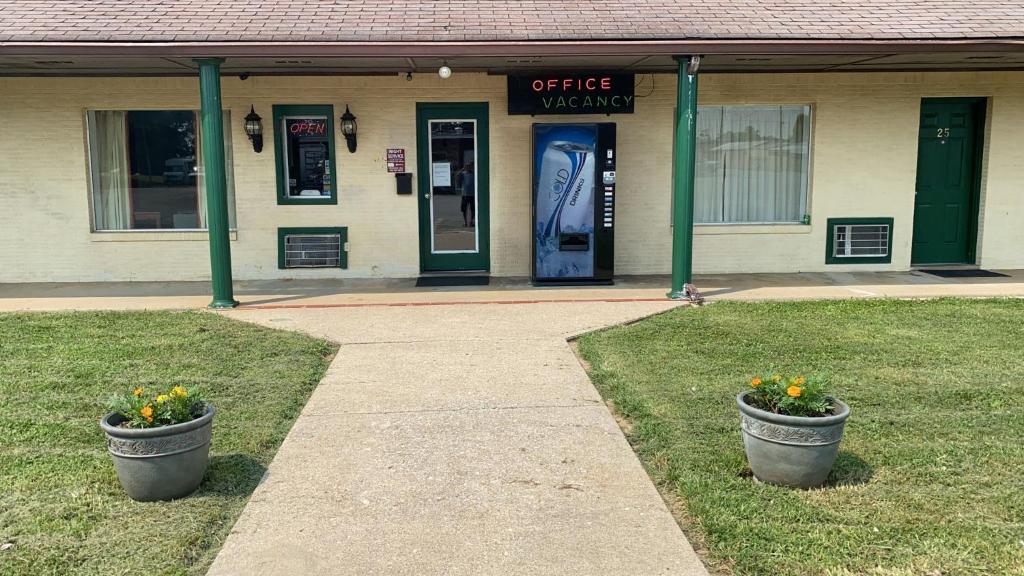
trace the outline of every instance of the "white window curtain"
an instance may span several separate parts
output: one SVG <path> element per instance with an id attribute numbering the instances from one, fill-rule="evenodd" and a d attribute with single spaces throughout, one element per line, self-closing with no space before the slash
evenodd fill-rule
<path id="1" fill-rule="evenodd" d="M 127 128 L 126 113 L 121 111 L 95 111 L 89 113 L 89 137 L 91 154 L 92 184 L 94 219 L 94 225 L 96 230 L 123 230 L 129 228 L 129 180 L 130 176 L 126 144 L 126 134 Z"/>
<path id="2" fill-rule="evenodd" d="M 130 168 L 128 158 L 127 125 L 127 111 L 96 110 L 87 112 L 90 164 L 94 219 L 94 229 L 101 231 L 127 230 L 131 228 L 131 220 L 129 212 L 130 200 Z M 227 192 L 229 226 L 235 229 L 236 223 L 230 111 L 224 110 L 223 115 L 225 150 L 225 169 Z M 200 144 L 196 160 L 199 221 L 199 227 L 206 228 L 206 197 L 203 165 Z M 201 134 L 196 134 L 196 139 L 201 143 Z M 198 117 L 195 126 L 199 132 Z"/>
<path id="3" fill-rule="evenodd" d="M 804 106 L 762 107 L 756 106 L 726 106 L 722 107 L 699 107 L 697 119 L 697 142 L 694 219 L 696 223 L 776 223 L 801 221 L 805 212 L 808 184 L 810 107 Z"/>
<path id="4" fill-rule="evenodd" d="M 236 228 L 235 200 L 234 193 L 231 122 L 230 111 L 224 110 L 222 114 L 223 134 L 225 149 L 225 165 L 226 193 L 228 209 L 229 228 Z M 197 181 L 199 218 L 200 216 L 200 227 L 207 228 L 207 209 L 205 175 L 205 167 L 202 149 L 201 133 L 197 139 L 199 143 L 196 163 L 198 174 Z M 197 131 L 199 130 L 197 122 Z"/>

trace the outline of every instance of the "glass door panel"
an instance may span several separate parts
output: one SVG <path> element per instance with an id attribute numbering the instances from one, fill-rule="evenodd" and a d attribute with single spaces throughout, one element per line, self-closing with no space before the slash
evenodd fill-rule
<path id="1" fill-rule="evenodd" d="M 431 253 L 474 253 L 478 251 L 477 208 L 476 137 L 476 120 L 431 120 L 429 124 L 431 169 L 430 174 L 430 207 Z"/>

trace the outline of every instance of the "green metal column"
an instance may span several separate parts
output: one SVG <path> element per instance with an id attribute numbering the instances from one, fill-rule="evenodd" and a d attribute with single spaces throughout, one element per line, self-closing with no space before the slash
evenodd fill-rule
<path id="1" fill-rule="evenodd" d="M 691 282 L 692 272 L 694 182 L 695 170 L 697 97 L 698 81 L 696 69 L 699 62 L 699 56 L 675 57 L 678 64 L 678 79 L 675 128 L 673 195 L 672 285 L 668 297 L 674 299 L 688 298 L 684 286 Z"/>
<path id="2" fill-rule="evenodd" d="M 202 151 L 205 176 L 207 211 L 207 223 L 211 260 L 213 299 L 209 308 L 232 308 L 239 305 L 233 296 L 229 226 L 226 187 L 224 144 L 221 100 L 220 65 L 224 59 L 214 58 L 194 59 L 199 66 L 201 106 L 200 114 L 202 141 Z"/>

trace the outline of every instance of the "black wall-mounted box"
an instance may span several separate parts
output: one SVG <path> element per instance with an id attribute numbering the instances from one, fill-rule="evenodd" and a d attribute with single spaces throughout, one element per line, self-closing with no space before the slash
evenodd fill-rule
<path id="1" fill-rule="evenodd" d="M 395 173 L 396 180 L 397 194 L 404 195 L 412 194 L 412 173 Z"/>

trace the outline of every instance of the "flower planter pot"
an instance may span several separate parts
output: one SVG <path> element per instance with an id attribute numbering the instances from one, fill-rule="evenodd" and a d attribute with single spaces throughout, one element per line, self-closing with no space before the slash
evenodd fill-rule
<path id="1" fill-rule="evenodd" d="M 822 485 L 827 479 L 836 459 L 846 420 L 849 415 L 849 407 L 841 401 L 830 398 L 835 407 L 835 414 L 821 417 L 804 417 L 779 415 L 759 409 L 747 403 L 746 398 L 752 391 L 746 391 L 736 396 L 741 416 L 741 427 L 745 450 L 750 467 L 756 479 L 768 483 L 792 487 L 809 488 Z"/>
<path id="2" fill-rule="evenodd" d="M 107 438 L 107 446 L 112 458 L 121 485 L 132 500 L 143 501 L 169 500 L 185 496 L 195 491 L 201 483 L 207 469 L 209 449 L 212 433 L 212 422 L 215 412 L 212 406 L 207 405 L 206 413 L 201 417 L 188 422 L 163 427 L 139 429 L 118 427 L 123 420 L 119 414 L 111 413 L 101 419 L 100 424 Z"/>

